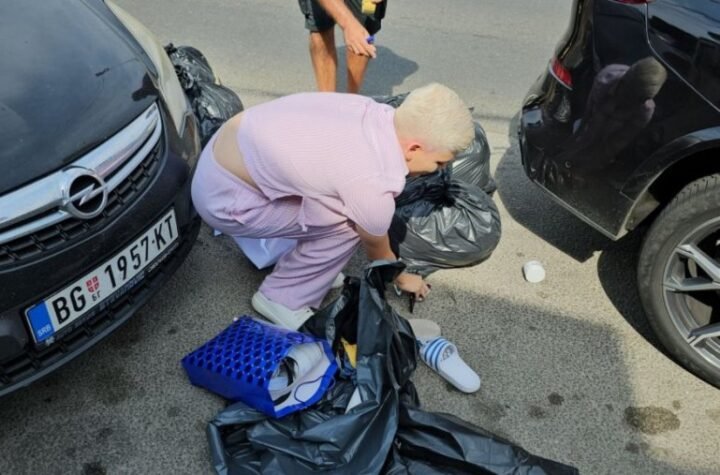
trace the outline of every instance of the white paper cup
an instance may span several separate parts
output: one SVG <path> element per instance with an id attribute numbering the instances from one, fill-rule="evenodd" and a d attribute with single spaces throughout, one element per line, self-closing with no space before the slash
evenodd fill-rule
<path id="1" fill-rule="evenodd" d="M 545 270 L 542 264 L 538 261 L 529 261 L 523 265 L 523 273 L 524 277 L 528 282 L 533 283 L 537 283 L 541 282 L 545 279 L 546 275 Z"/>

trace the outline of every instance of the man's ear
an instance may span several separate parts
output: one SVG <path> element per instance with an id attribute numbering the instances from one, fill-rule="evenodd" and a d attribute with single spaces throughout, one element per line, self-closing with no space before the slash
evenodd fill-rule
<path id="1" fill-rule="evenodd" d="M 422 150 L 422 146 L 416 142 L 411 142 L 407 144 L 406 149 L 405 156 L 406 162 L 410 163 L 413 159 L 417 157 L 416 153 Z"/>
<path id="2" fill-rule="evenodd" d="M 423 149 L 422 145 L 417 141 L 413 140 L 401 139 L 400 141 L 401 147 L 406 158 L 408 161 L 412 155 L 419 150 Z"/>
<path id="3" fill-rule="evenodd" d="M 411 152 L 415 152 L 422 149 L 422 145 L 416 142 L 415 142 L 411 144 L 408 149 Z"/>

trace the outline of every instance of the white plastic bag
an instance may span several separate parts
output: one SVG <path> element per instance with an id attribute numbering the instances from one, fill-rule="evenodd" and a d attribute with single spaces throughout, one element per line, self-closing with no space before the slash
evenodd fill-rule
<path id="1" fill-rule="evenodd" d="M 234 237 L 235 240 L 245 255 L 259 270 L 273 265 L 278 261 L 280 257 L 296 247 L 297 241 L 293 239 L 278 238 L 256 239 L 252 238 Z"/>

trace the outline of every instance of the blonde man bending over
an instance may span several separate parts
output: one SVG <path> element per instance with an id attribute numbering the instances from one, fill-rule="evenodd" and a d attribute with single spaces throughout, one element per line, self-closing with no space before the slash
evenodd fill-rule
<path id="1" fill-rule="evenodd" d="M 469 110 L 455 92 L 440 84 L 431 84 L 411 92 L 398 110 L 358 95 L 334 93 L 302 93 L 281 98 L 248 109 L 224 124 L 202 152 L 192 184 L 192 197 L 197 210 L 209 225 L 231 236 L 258 238 L 286 237 L 299 240 L 297 247 L 280 259 L 252 299 L 253 308 L 273 322 L 294 329 L 300 327 L 320 304 L 358 245 L 362 244 L 369 260 L 395 260 L 387 235 L 395 209 L 394 198 L 404 189 L 406 176 L 431 173 L 447 165 L 457 152 L 466 149 L 475 134 Z M 430 290 L 421 277 L 403 272 L 395 281 L 399 287 L 422 300 Z"/>

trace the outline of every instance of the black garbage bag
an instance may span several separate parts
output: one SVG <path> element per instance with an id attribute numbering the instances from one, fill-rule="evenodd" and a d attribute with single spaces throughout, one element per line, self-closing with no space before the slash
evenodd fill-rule
<path id="1" fill-rule="evenodd" d="M 175 69 L 178 77 L 182 86 L 186 90 L 191 89 L 195 82 L 208 83 L 219 83 L 218 79 L 212 69 L 208 61 L 201 51 L 191 46 L 185 46 L 175 47 L 172 43 L 164 47 Z"/>
<path id="2" fill-rule="evenodd" d="M 475 131 L 475 137 L 470 146 L 464 151 L 456 155 L 448 168 L 452 178 L 477 186 L 487 193 L 491 195 L 496 191 L 497 186 L 491 174 L 490 165 L 490 149 L 486 134 L 479 122 L 475 119 L 474 123 Z"/>
<path id="3" fill-rule="evenodd" d="M 490 256 L 499 242 L 501 234 L 501 224 L 499 212 L 491 197 L 477 187 L 450 177 L 445 171 L 411 181 L 396 199 L 396 209 L 389 232 L 392 249 L 407 266 L 409 272 L 426 276 L 439 269 L 463 267 L 479 264 Z"/>
<path id="4" fill-rule="evenodd" d="M 378 96 L 374 96 L 373 99 L 377 102 L 390 105 L 395 108 L 402 104 L 409 93 L 401 93 L 403 94 L 394 95 Z"/>
<path id="5" fill-rule="evenodd" d="M 191 101 L 191 105 L 199 123 L 199 128 L 202 145 L 205 146 L 210 139 L 221 126 L 229 119 L 243 110 L 243 105 L 239 97 L 231 90 L 224 86 L 212 83 L 197 83 L 191 93 L 187 94 Z"/>
<path id="6" fill-rule="evenodd" d="M 339 474 L 536 474 L 576 474 L 577 469 L 532 455 L 521 448 L 452 416 L 425 412 L 420 409 L 417 394 L 410 378 L 417 364 L 417 351 L 414 336 L 408 323 L 389 306 L 384 297 L 384 288 L 404 267 L 400 264 L 376 263 L 368 268 L 362 279 L 348 278 L 341 296 L 311 319 L 306 328 L 329 339 L 337 349 L 341 338 L 357 345 L 357 367 L 354 378 L 338 377 L 336 384 L 319 403 L 311 408 L 277 420 L 271 419 L 241 403 L 237 403 L 220 412 L 208 427 L 210 450 L 216 472 L 223 475 L 250 474 L 286 474 L 301 475 L 321 472 Z M 351 395 L 357 386 L 363 402 L 346 412 Z"/>
<path id="7" fill-rule="evenodd" d="M 243 105 L 237 94 L 230 89 L 220 84 L 218 79 L 204 55 L 197 49 L 187 46 L 176 47 L 171 44 L 165 47 L 181 84 L 191 104 L 194 114 L 198 120 L 199 132 L 202 145 L 205 146 L 210 139 L 220 127 L 226 121 L 243 110 Z"/>
<path id="8" fill-rule="evenodd" d="M 477 186 L 487 193 L 492 195 L 496 189 L 496 184 L 491 174 L 490 165 L 490 150 L 486 134 L 480 123 L 476 119 L 474 122 L 475 134 L 475 138 L 467 149 L 457 154 L 454 159 L 450 164 L 448 168 L 450 175 L 454 178 Z M 409 93 L 398 94 L 400 95 L 378 96 L 374 97 L 374 101 L 390 105 L 396 108 L 403 102 Z"/>

